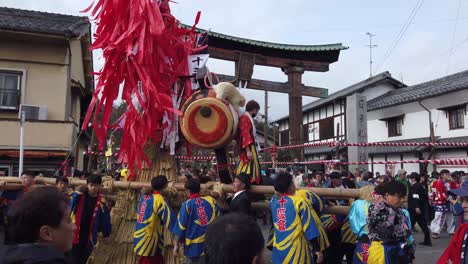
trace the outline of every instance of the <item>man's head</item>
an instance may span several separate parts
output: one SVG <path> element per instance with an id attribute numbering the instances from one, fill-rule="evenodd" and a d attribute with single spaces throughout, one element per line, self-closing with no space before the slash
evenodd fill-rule
<path id="1" fill-rule="evenodd" d="M 34 181 L 35 177 L 33 173 L 26 171 L 21 173 L 21 180 L 23 187 L 28 188 L 32 187 L 34 185 Z"/>
<path id="2" fill-rule="evenodd" d="M 342 177 L 340 173 L 336 171 L 335 171 L 331 173 L 330 176 L 331 182 L 332 180 L 333 187 L 340 187 L 342 184 Z"/>
<path id="3" fill-rule="evenodd" d="M 403 169 L 399 169 L 401 170 L 398 170 L 397 175 L 398 177 L 399 175 L 400 179 L 406 179 L 407 177 L 407 171 Z"/>
<path id="4" fill-rule="evenodd" d="M 94 174 L 91 175 L 86 178 L 88 193 L 92 196 L 97 196 L 99 189 L 100 188 L 102 183 L 102 179 L 100 175 Z"/>
<path id="5" fill-rule="evenodd" d="M 69 186 L 69 182 L 67 178 L 65 177 L 58 177 L 56 180 L 56 185 L 62 193 L 63 192 L 67 190 Z"/>
<path id="6" fill-rule="evenodd" d="M 399 208 L 404 201 L 405 198 L 407 193 L 407 189 L 405 185 L 402 183 L 394 180 L 384 184 L 383 188 L 384 198 L 387 204 L 395 208 Z"/>
<path id="7" fill-rule="evenodd" d="M 460 188 L 451 190 L 450 189 L 449 194 L 452 194 L 457 196 L 461 198 L 462 204 L 462 206 L 464 210 L 464 220 L 467 220 L 468 218 L 468 181 L 462 181 Z"/>
<path id="8" fill-rule="evenodd" d="M 242 214 L 232 213 L 220 217 L 208 226 L 205 241 L 205 264 L 217 264 L 221 263 L 226 264 L 261 264 L 266 263 L 263 256 L 264 238 L 262 233 L 257 223 L 248 216 Z"/>
<path id="9" fill-rule="evenodd" d="M 185 188 L 187 192 L 188 195 L 196 194 L 200 192 L 200 181 L 197 179 L 191 178 L 193 179 L 188 179 L 186 183 L 185 184 Z"/>
<path id="10" fill-rule="evenodd" d="M 168 184 L 168 180 L 167 180 L 166 176 L 162 175 L 158 175 L 160 176 L 153 177 L 151 181 L 152 190 L 161 192 L 162 191 L 166 188 Z"/>
<path id="11" fill-rule="evenodd" d="M 69 214 L 68 201 L 67 197 L 54 186 L 46 186 L 44 187 L 39 187 L 25 194 L 13 204 L 9 211 L 7 216 L 8 228 L 11 240 L 14 244 L 33 243 L 41 243 L 48 244 L 63 252 L 69 251 L 72 247 L 75 226 L 71 221 Z"/>
<path id="12" fill-rule="evenodd" d="M 408 178 L 411 183 L 420 182 L 421 178 L 422 177 L 418 174 L 419 173 L 413 172 L 408 176 Z"/>
<path id="13" fill-rule="evenodd" d="M 235 178 L 233 184 L 233 188 L 234 192 L 237 192 L 243 190 L 248 190 L 250 187 L 250 178 L 247 174 L 243 173 L 238 174 L 240 175 L 235 176 Z"/>
<path id="14" fill-rule="evenodd" d="M 274 183 L 274 187 L 275 191 L 276 191 L 283 194 L 283 193 L 294 194 L 295 192 L 295 186 L 293 180 L 292 175 L 287 172 L 283 171 L 281 171 L 277 176 Z"/>
<path id="15" fill-rule="evenodd" d="M 450 176 L 450 171 L 446 169 L 444 169 L 440 171 L 440 175 L 443 180 L 446 181 L 450 180 L 451 174 Z"/>
<path id="16" fill-rule="evenodd" d="M 245 107 L 245 111 L 249 113 L 252 117 L 253 118 L 257 115 L 260 109 L 260 105 L 254 100 L 248 101 Z"/>

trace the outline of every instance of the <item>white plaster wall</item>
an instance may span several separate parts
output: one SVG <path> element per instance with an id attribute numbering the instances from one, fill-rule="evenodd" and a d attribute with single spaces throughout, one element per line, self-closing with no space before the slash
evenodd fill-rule
<path id="1" fill-rule="evenodd" d="M 368 112 L 368 138 L 369 142 L 373 142 L 399 140 L 418 138 L 430 136 L 429 121 L 429 113 L 416 102 L 406 104 L 386 108 Z M 449 107 L 468 102 L 468 90 L 464 90 L 458 92 L 444 95 L 428 99 L 423 101 L 423 105 L 430 109 L 436 137 L 447 138 L 468 136 L 468 115 L 464 116 L 465 129 L 450 130 L 449 125 L 448 116 L 445 111 L 437 110 L 439 108 Z M 388 131 L 386 126 L 386 122 L 378 120 L 385 118 L 401 115 L 405 114 L 402 130 L 402 136 L 388 138 Z"/>
<path id="2" fill-rule="evenodd" d="M 368 101 L 387 93 L 396 89 L 391 85 L 387 83 L 383 83 L 385 84 L 380 84 L 366 89 L 360 94 L 365 95 Z"/>

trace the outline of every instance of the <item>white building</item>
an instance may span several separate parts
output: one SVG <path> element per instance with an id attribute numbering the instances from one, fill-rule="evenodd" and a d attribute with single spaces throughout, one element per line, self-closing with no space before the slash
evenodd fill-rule
<path id="1" fill-rule="evenodd" d="M 391 77 L 390 73 L 385 72 L 362 81 L 337 92 L 324 99 L 318 100 L 304 106 L 304 117 L 302 130 L 304 134 L 304 142 L 319 142 L 346 141 L 346 97 L 356 93 L 367 96 L 368 106 L 368 142 L 375 142 L 395 141 L 400 142 L 431 142 L 430 134 L 429 115 L 424 106 L 431 112 L 431 117 L 434 124 L 434 140 L 438 142 L 468 142 L 468 118 L 466 112 L 468 100 L 468 70 L 439 79 L 408 87 L 399 81 Z M 369 152 L 369 161 L 430 159 L 467 157 L 468 148 L 447 148 L 437 147 L 431 157 L 431 149 L 422 147 L 370 147 Z M 327 147 L 306 147 L 304 153 L 307 160 L 322 159 L 329 159 L 333 156 L 343 159 L 347 159 L 347 148 L 338 149 Z M 289 145 L 289 132 L 288 115 L 273 122 L 279 125 L 279 146 Z M 420 172 L 424 167 L 417 164 L 403 164 L 396 166 L 395 170 L 403 168 L 410 172 Z M 369 171 L 385 173 L 385 165 L 369 165 Z M 438 166 L 437 169 L 447 168 L 451 170 L 468 170 L 468 168 L 452 166 Z M 429 172 L 434 168 L 428 167 Z"/>
<path id="2" fill-rule="evenodd" d="M 390 73 L 384 72 L 352 85 L 337 92 L 330 95 L 326 98 L 318 100 L 303 106 L 304 117 L 302 130 L 304 137 L 304 142 L 321 142 L 346 141 L 346 116 L 347 96 L 354 94 L 361 94 L 366 96 L 368 101 L 378 97 L 406 86 L 406 85 L 392 77 Z M 304 150 L 306 160 L 321 159 L 330 159 L 334 148 L 324 147 L 309 147 Z M 279 125 L 279 146 L 289 145 L 289 115 L 272 122 Z M 346 149 L 341 149 L 339 154 L 346 155 Z"/>
<path id="3" fill-rule="evenodd" d="M 448 76 L 412 86 L 399 89 L 368 101 L 368 142 L 431 142 L 430 123 L 433 122 L 434 132 L 434 142 L 468 142 L 468 117 L 466 113 L 468 101 L 468 70 Z M 369 153 L 369 161 L 406 160 L 452 158 L 466 158 L 468 154 L 468 147 L 435 147 L 433 154 L 430 147 L 371 147 Z M 426 166 L 417 164 L 400 164 L 396 166 L 396 170 L 403 168 L 409 172 L 420 172 Z M 468 168 L 461 166 L 437 166 L 437 170 L 446 168 L 452 171 L 459 170 L 468 171 Z M 375 172 L 385 172 L 385 165 L 370 165 L 369 169 Z M 428 165 L 428 172 L 433 171 L 433 165 Z"/>

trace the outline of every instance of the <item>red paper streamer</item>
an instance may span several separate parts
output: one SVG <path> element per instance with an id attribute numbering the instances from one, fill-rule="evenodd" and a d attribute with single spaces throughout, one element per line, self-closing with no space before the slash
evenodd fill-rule
<path id="1" fill-rule="evenodd" d="M 122 99 L 127 103 L 128 108 L 124 115 L 126 119 L 123 131 L 119 156 L 127 155 L 129 168 L 132 174 L 129 179 L 134 179 L 133 174 L 134 168 L 141 168 L 144 161 L 150 163 L 143 150 L 147 143 L 159 144 L 162 139 L 162 132 L 167 125 L 162 122 L 165 112 L 171 120 L 174 113 L 181 114 L 178 110 L 174 109 L 171 95 L 173 86 L 179 76 L 188 76 L 187 56 L 204 47 L 196 48 L 196 35 L 194 28 L 201 14 L 197 13 L 196 22 L 192 29 L 181 28 L 178 21 L 171 15 L 168 1 L 138 0 L 98 0 L 87 8 L 84 12 L 91 11 L 91 15 L 94 19 L 96 24 L 95 40 L 91 47 L 92 50 L 101 49 L 106 63 L 98 74 L 96 90 L 83 123 L 83 129 L 86 129 L 94 111 L 93 126 L 98 140 L 99 149 L 103 148 L 109 125 L 109 121 L 112 110 L 113 102 L 117 99 L 120 85 L 123 84 Z M 136 109 L 132 102 L 132 94 L 137 96 L 141 109 Z M 187 79 L 186 96 L 191 94 Z M 137 86 L 141 82 L 141 92 Z M 100 121 L 97 115 L 101 115 Z"/>

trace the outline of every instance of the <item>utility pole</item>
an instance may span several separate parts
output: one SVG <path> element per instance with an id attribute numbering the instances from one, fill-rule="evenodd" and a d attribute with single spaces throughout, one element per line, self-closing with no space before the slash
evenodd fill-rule
<path id="1" fill-rule="evenodd" d="M 268 146 L 268 91 L 265 90 L 265 103 L 264 108 L 265 106 L 264 130 L 264 148 L 267 148 Z"/>
<path id="2" fill-rule="evenodd" d="M 365 45 L 368 47 L 369 47 L 369 54 L 370 72 L 370 78 L 373 74 L 373 71 L 372 66 L 373 62 L 372 53 L 372 49 L 377 47 L 377 45 L 373 44 L 372 43 L 372 38 L 376 36 L 377 35 L 367 32 L 366 34 L 369 38 L 369 45 Z"/>

